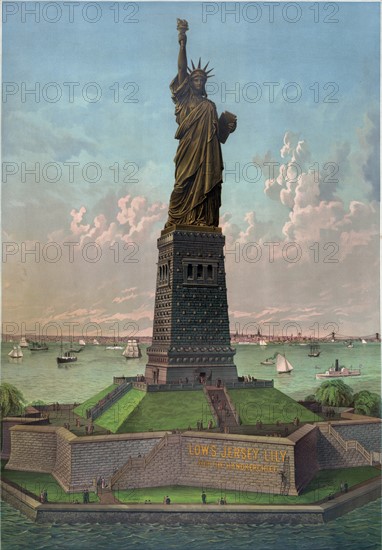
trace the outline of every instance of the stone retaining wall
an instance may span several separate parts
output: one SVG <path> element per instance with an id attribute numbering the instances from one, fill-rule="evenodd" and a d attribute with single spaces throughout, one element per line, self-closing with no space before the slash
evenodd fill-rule
<path id="1" fill-rule="evenodd" d="M 367 426 L 363 423 L 352 423 L 340 425 L 341 424 L 333 424 L 334 429 L 346 440 L 356 440 L 367 450 L 381 452 L 381 429 L 382 425 L 380 422 L 374 423 L 367 423 Z"/>
<path id="2" fill-rule="evenodd" d="M 289 439 L 294 440 L 297 436 L 295 448 L 295 480 L 297 492 L 299 491 L 311 481 L 319 470 L 319 466 L 317 454 L 318 428 L 308 425 L 306 425 L 301 428 L 289 436 Z"/>
<path id="3" fill-rule="evenodd" d="M 10 428 L 11 440 L 11 452 L 9 461 L 6 466 L 7 469 L 50 473 L 54 470 L 56 462 L 57 436 L 57 428 L 49 426 L 30 426 L 18 425 Z"/>
<path id="4" fill-rule="evenodd" d="M 164 434 L 155 433 L 151 434 L 124 434 L 120 436 L 102 436 L 81 438 L 77 438 L 71 447 L 71 465 L 72 469 L 71 486 L 74 491 L 76 487 L 82 487 L 84 483 L 90 486 L 94 485 L 94 481 L 100 477 L 104 477 L 108 483 L 115 472 L 125 464 L 130 457 L 144 456 L 151 450 L 154 445 L 160 441 Z"/>
<path id="5" fill-rule="evenodd" d="M 158 449 L 148 462 L 143 457 L 139 460 L 133 460 L 123 468 L 121 476 L 117 479 L 114 488 L 119 490 L 158 486 L 175 485 L 196 486 L 275 494 L 283 494 L 283 490 L 281 473 L 285 473 L 288 483 L 287 492 L 291 495 L 297 495 L 295 472 L 295 445 L 302 438 L 309 437 L 308 446 L 312 450 L 316 440 L 311 434 L 315 429 L 311 427 L 306 431 L 301 432 L 300 438 L 296 432 L 295 441 L 285 438 L 259 437 L 210 433 L 190 432 L 167 436 L 167 441 L 159 444 Z M 305 457 L 304 475 L 299 479 L 299 490 L 312 479 L 317 470 L 317 463 L 314 452 Z"/>

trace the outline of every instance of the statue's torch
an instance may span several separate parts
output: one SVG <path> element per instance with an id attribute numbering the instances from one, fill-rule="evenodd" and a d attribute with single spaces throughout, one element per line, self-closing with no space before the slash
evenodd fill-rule
<path id="1" fill-rule="evenodd" d="M 186 31 L 188 31 L 189 30 L 188 23 L 186 20 L 177 19 L 177 20 L 178 40 L 180 44 L 183 42 L 183 45 L 186 41 Z"/>

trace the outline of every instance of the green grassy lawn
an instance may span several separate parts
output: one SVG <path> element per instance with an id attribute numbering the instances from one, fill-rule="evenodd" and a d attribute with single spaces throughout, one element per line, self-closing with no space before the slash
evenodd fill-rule
<path id="1" fill-rule="evenodd" d="M 117 432 L 118 428 L 125 422 L 128 417 L 145 397 L 146 393 L 142 391 L 133 388 L 123 396 L 103 414 L 96 419 L 95 423 L 100 426 L 114 433 Z"/>
<path id="2" fill-rule="evenodd" d="M 83 498 L 82 492 L 69 494 L 65 493 L 53 476 L 46 473 L 26 472 L 10 470 L 3 470 L 1 474 L 4 481 L 8 480 L 36 495 L 38 501 L 42 490 L 46 489 L 48 496 L 48 502 L 53 503 L 73 503 L 77 501 L 82 504 Z M 99 498 L 93 493 L 89 493 L 90 502 L 99 502 Z"/>
<path id="3" fill-rule="evenodd" d="M 87 400 L 80 405 L 73 409 L 73 412 L 78 415 L 84 418 L 86 418 L 86 410 L 94 405 L 106 395 L 118 386 L 119 385 L 112 384 Z"/>
<path id="4" fill-rule="evenodd" d="M 245 491 L 226 491 L 212 488 L 171 486 L 151 488 L 122 490 L 113 492 L 122 503 L 143 503 L 148 500 L 153 504 L 163 503 L 163 497 L 168 494 L 173 504 L 202 504 L 201 495 L 203 488 L 207 496 L 207 504 L 216 504 L 220 496 L 225 496 L 228 504 L 261 504 L 265 505 L 270 504 L 288 504 L 292 505 L 313 503 L 326 499 L 328 495 L 340 492 L 340 483 L 346 481 L 350 488 L 363 482 L 381 475 L 381 471 L 372 467 L 359 467 L 335 470 L 321 470 L 300 496 L 288 496 L 259 493 L 252 493 Z"/>
<path id="5" fill-rule="evenodd" d="M 229 390 L 229 394 L 240 416 L 242 425 L 251 425 L 256 424 L 260 419 L 263 424 L 274 424 L 278 421 L 282 424 L 287 424 L 293 422 L 294 418 L 298 417 L 301 422 L 312 422 L 322 420 L 322 417 L 310 411 L 280 391 L 274 388 L 255 388 L 251 389 L 234 389 Z"/>
<path id="6" fill-rule="evenodd" d="M 179 429 L 186 429 L 190 426 L 195 430 L 198 419 L 202 421 L 205 427 L 210 419 L 213 421 L 213 427 L 215 423 L 205 396 L 202 390 L 197 391 L 190 391 L 147 393 L 139 404 L 126 420 L 118 429 L 118 433 L 134 432 L 157 431 Z"/>

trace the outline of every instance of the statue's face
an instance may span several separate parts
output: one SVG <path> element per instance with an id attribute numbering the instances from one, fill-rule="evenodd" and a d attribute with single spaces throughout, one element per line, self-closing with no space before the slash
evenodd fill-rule
<path id="1" fill-rule="evenodd" d="M 197 75 L 191 78 L 191 85 L 193 89 L 197 94 L 201 94 L 203 92 L 205 83 L 205 79 L 202 77 Z"/>

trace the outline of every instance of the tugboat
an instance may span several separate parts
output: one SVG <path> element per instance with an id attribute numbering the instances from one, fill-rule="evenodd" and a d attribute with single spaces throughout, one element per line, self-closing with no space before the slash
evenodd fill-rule
<path id="1" fill-rule="evenodd" d="M 268 358 L 263 361 L 261 361 L 260 365 L 270 366 L 268 365 L 273 365 L 275 364 L 274 357 L 275 356 Z"/>
<path id="2" fill-rule="evenodd" d="M 130 359 L 139 358 L 143 355 L 142 354 L 138 344 L 137 340 L 133 339 L 129 340 L 126 347 L 122 354 L 126 359 Z"/>
<path id="3" fill-rule="evenodd" d="M 316 343 L 312 343 L 310 346 L 310 351 L 308 354 L 309 357 L 319 357 L 321 352 L 320 349 L 319 345 Z"/>
<path id="4" fill-rule="evenodd" d="M 47 351 L 49 348 L 45 343 L 41 342 L 37 342 L 33 341 L 31 344 L 30 351 L 34 352 L 37 351 Z"/>
<path id="5" fill-rule="evenodd" d="M 66 364 L 70 363 L 78 361 L 77 360 L 77 356 L 71 351 L 63 352 L 63 345 L 61 341 L 61 351 L 60 356 L 56 357 L 57 363 L 58 364 Z"/>
<path id="6" fill-rule="evenodd" d="M 117 345 L 116 340 L 114 337 L 114 344 L 112 346 L 108 346 L 104 349 L 109 350 L 122 350 L 124 349 L 123 346 L 121 346 Z"/>
<path id="7" fill-rule="evenodd" d="M 324 373 L 320 373 L 316 374 L 316 379 L 333 378 L 337 378 L 353 376 L 361 376 L 361 368 L 352 370 L 345 367 L 340 367 L 338 359 L 335 360 L 335 366 L 332 366 L 329 370 Z"/>

